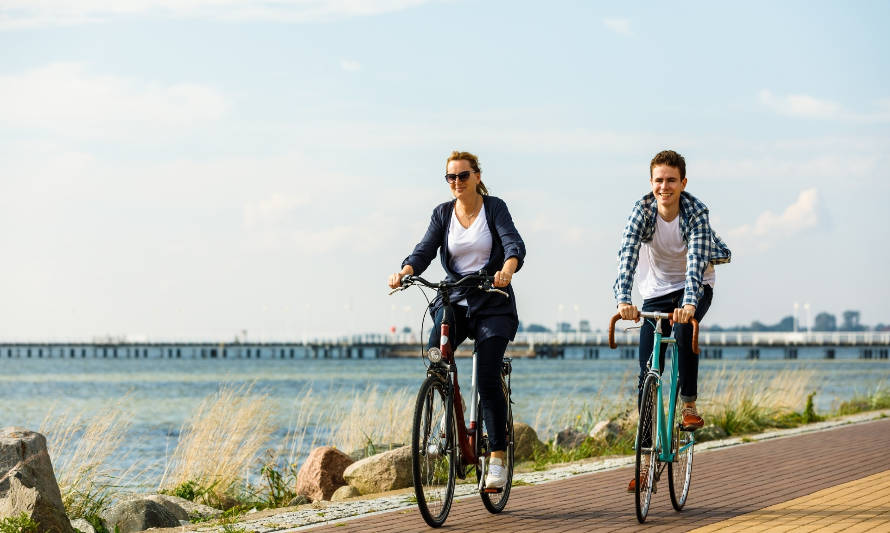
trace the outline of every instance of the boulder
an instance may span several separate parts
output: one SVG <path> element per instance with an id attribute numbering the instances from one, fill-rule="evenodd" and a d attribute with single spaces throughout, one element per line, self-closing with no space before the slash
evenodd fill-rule
<path id="1" fill-rule="evenodd" d="M 518 422 L 514 422 L 514 460 L 518 462 L 532 458 L 536 449 L 543 447 L 544 445 L 539 439 L 535 430 L 530 426 L 524 423 Z"/>
<path id="2" fill-rule="evenodd" d="M 287 503 L 286 507 L 292 507 L 309 503 L 311 503 L 310 499 L 303 495 L 298 495 L 293 498 Z"/>
<path id="3" fill-rule="evenodd" d="M 297 476 L 296 493 L 304 495 L 314 501 L 323 500 L 329 500 L 336 489 L 346 484 L 343 475 L 345 469 L 354 462 L 349 456 L 333 447 L 321 447 L 313 450 L 300 468 Z"/>
<path id="4" fill-rule="evenodd" d="M 86 520 L 82 518 L 78 518 L 70 521 L 71 524 L 74 529 L 83 533 L 96 533 L 94 526 Z"/>
<path id="5" fill-rule="evenodd" d="M 696 442 L 700 442 L 723 439 L 729 435 L 722 427 L 711 424 L 713 425 L 707 425 L 694 432 Z"/>
<path id="6" fill-rule="evenodd" d="M 370 494 L 408 487 L 412 486 L 412 460 L 410 446 L 405 446 L 397 449 L 372 456 L 354 463 L 347 467 L 343 474 L 345 480 L 362 494 Z"/>
<path id="7" fill-rule="evenodd" d="M 360 448 L 352 451 L 349 456 L 354 462 L 374 455 L 399 448 L 405 445 L 404 443 L 372 443 Z"/>
<path id="8" fill-rule="evenodd" d="M 105 522 L 109 531 L 115 531 L 116 527 L 120 533 L 133 533 L 152 528 L 160 528 L 177 527 L 181 525 L 179 519 L 162 504 L 147 498 L 124 500 L 102 513 L 102 518 Z"/>
<path id="9" fill-rule="evenodd" d="M 569 449 L 573 449 L 579 447 L 587 437 L 585 433 L 573 428 L 566 428 L 559 432 L 556 437 L 555 444 L 559 447 Z"/>
<path id="10" fill-rule="evenodd" d="M 134 495 L 124 498 L 125 501 L 144 499 L 150 500 L 160 504 L 173 514 L 179 521 L 190 521 L 193 519 L 200 519 L 215 518 L 222 515 L 223 511 L 212 507 L 191 501 L 177 496 L 165 494 L 144 494 L 142 495 Z"/>
<path id="11" fill-rule="evenodd" d="M 344 485 L 336 490 L 331 497 L 331 501 L 339 501 L 358 496 L 360 495 L 360 492 L 354 487 L 350 485 Z"/>
<path id="12" fill-rule="evenodd" d="M 47 448 L 45 436 L 20 427 L 8 427 L 0 430 L 0 517 L 9 517 L 24 514 L 38 524 L 38 533 L 74 533 L 66 514 Z"/>
<path id="13" fill-rule="evenodd" d="M 589 433 L 589 436 L 597 440 L 606 441 L 612 441 L 619 436 L 621 429 L 620 425 L 616 421 L 603 420 L 594 425 L 594 426 Z"/>

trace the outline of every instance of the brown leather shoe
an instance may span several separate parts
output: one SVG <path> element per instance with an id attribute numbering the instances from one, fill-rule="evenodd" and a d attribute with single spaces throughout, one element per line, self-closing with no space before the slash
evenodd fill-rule
<path id="1" fill-rule="evenodd" d="M 698 413 L 695 406 L 684 406 L 681 411 L 683 428 L 687 430 L 693 430 L 698 429 L 704 426 L 704 420 Z"/>

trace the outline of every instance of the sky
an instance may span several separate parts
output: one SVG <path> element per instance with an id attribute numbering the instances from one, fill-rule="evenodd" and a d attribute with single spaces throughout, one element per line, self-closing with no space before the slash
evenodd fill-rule
<path id="1" fill-rule="evenodd" d="M 393 0 L 133 0 L 0 0 L 0 340 L 80 340 L 111 336 L 142 340 L 209 339 L 297 340 L 317 336 L 388 332 L 391 325 L 418 327 L 425 302 L 415 291 L 389 296 L 386 281 L 423 235 L 435 204 L 451 199 L 443 177 L 446 158 L 453 148 L 477 153 L 490 194 L 504 199 L 527 246 L 526 262 L 513 281 L 523 323 L 590 320 L 594 328 L 605 327 L 616 306 L 612 294 L 620 234 L 634 202 L 649 190 L 648 161 L 660 150 L 671 148 L 686 156 L 688 191 L 709 205 L 712 225 L 734 253 L 731 264 L 718 266 L 714 300 L 704 324 L 774 323 L 797 309 L 837 314 L 856 308 L 864 324 L 890 323 L 890 235 L 887 206 L 890 158 L 890 3 L 837 1 L 640 3 Z M 443 276 L 437 260 L 424 277 Z"/>

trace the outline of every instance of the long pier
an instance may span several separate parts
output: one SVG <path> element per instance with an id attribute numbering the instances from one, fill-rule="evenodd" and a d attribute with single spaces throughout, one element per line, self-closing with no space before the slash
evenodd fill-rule
<path id="1" fill-rule="evenodd" d="M 191 341 L 129 341 L 125 339 L 105 339 L 86 342 L 52 342 L 0 341 L 0 365 L 4 359 L 78 359 L 95 358 L 118 359 L 371 359 L 399 357 L 420 357 L 421 347 L 417 334 L 394 335 L 367 335 L 299 341 L 257 341 L 253 342 Z M 774 333 L 752 332 L 702 332 L 700 336 L 701 356 L 706 359 L 890 359 L 890 332 L 815 332 Z M 507 349 L 510 356 L 524 358 L 623 359 L 636 359 L 638 332 L 616 332 L 617 350 L 609 350 L 607 334 L 601 332 L 583 333 L 520 333 Z M 461 358 L 471 355 L 472 343 L 465 343 L 455 354 Z"/>

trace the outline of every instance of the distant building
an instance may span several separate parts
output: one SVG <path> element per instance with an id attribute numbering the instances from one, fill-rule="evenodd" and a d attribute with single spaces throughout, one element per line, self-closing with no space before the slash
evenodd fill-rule
<path id="1" fill-rule="evenodd" d="M 591 331 L 590 322 L 587 320 L 581 320 L 579 323 L 579 329 L 578 327 L 579 332 L 586 333 L 592 332 Z"/>
<path id="2" fill-rule="evenodd" d="M 813 326 L 813 331 L 836 331 L 837 329 L 836 317 L 833 315 L 826 312 L 822 312 L 815 316 Z"/>
<path id="3" fill-rule="evenodd" d="M 861 331 L 865 329 L 860 323 L 860 312 L 857 310 L 849 310 L 843 312 L 843 323 L 840 329 L 843 331 Z"/>
<path id="4" fill-rule="evenodd" d="M 531 333 L 549 333 L 550 329 L 542 325 L 532 323 L 528 325 L 524 332 Z"/>

